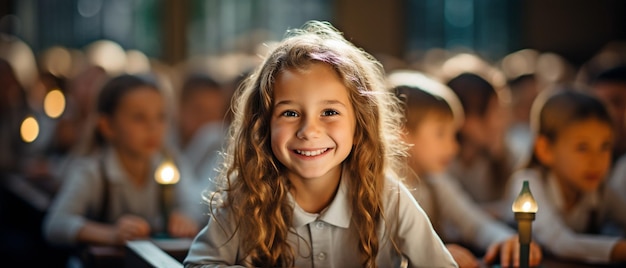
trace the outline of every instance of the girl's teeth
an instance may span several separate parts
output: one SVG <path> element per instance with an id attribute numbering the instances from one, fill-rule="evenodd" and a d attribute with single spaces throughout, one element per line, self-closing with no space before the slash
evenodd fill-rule
<path id="1" fill-rule="evenodd" d="M 306 151 L 296 150 L 297 153 L 302 155 L 309 156 L 316 156 L 321 154 L 325 152 L 328 149 L 319 149 L 321 150 L 310 151 Z"/>

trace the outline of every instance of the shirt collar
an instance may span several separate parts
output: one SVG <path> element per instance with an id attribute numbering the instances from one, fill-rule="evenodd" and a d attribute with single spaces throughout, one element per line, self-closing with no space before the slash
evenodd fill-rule
<path id="1" fill-rule="evenodd" d="M 555 205 L 558 209 L 562 211 L 565 205 L 565 201 L 561 191 L 560 186 L 555 175 L 551 173 L 548 176 L 547 183 L 548 193 L 552 198 Z M 599 200 L 598 191 L 588 193 L 584 193 L 582 199 L 578 202 L 577 206 L 582 206 L 594 208 L 598 206 Z"/>
<path id="2" fill-rule="evenodd" d="M 104 164 L 104 168 L 103 172 L 105 172 L 108 181 L 114 183 L 121 183 L 129 181 L 129 177 L 128 173 L 124 170 L 115 150 L 112 146 L 108 146 L 104 148 L 102 154 L 102 158 L 98 159 L 98 172 L 100 172 L 100 165 Z M 153 174 L 158 164 L 161 160 L 161 156 L 159 155 L 151 158 L 151 166 L 149 176 L 151 180 L 154 180 Z"/>
<path id="3" fill-rule="evenodd" d="M 348 185 L 348 177 L 347 172 L 343 171 L 341 176 L 338 190 L 333 200 L 328 207 L 323 210 L 319 214 L 315 213 L 309 213 L 303 210 L 295 201 L 292 195 L 289 192 L 288 197 L 294 208 L 293 225 L 297 228 L 308 224 L 317 220 L 323 221 L 331 225 L 343 228 L 348 228 L 351 220 L 352 209 L 347 195 Z"/>
<path id="4" fill-rule="evenodd" d="M 122 168 L 122 166 L 116 153 L 114 147 L 109 146 L 104 149 L 102 158 L 98 160 L 99 172 L 104 172 L 106 176 L 108 181 L 116 183 L 121 182 L 124 180 L 127 180 L 128 176 L 126 172 Z M 101 167 L 102 164 L 104 167 Z M 104 168 L 104 170 L 100 169 Z"/>

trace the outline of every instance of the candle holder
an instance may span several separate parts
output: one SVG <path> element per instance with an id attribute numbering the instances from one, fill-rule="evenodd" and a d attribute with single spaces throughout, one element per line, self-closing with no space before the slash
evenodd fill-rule
<path id="1" fill-rule="evenodd" d="M 518 226 L 518 234 L 520 246 L 520 267 L 525 268 L 529 268 L 529 255 L 530 243 L 532 239 L 532 221 L 534 221 L 536 213 L 538 209 L 537 203 L 534 199 L 530 190 L 528 181 L 524 181 L 522 189 L 512 205 L 512 209 L 514 213 Z"/>
<path id="2" fill-rule="evenodd" d="M 169 216 L 173 209 L 175 184 L 180 180 L 180 174 L 178 169 L 171 158 L 168 155 L 155 171 L 155 179 L 160 187 L 160 201 L 161 217 L 163 225 L 163 229 L 161 233 L 156 235 L 159 237 L 168 237 Z"/>

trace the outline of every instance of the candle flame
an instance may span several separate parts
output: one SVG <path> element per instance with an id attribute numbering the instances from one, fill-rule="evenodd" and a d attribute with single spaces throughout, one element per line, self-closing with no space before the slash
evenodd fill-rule
<path id="1" fill-rule="evenodd" d="M 179 172 L 177 168 L 172 161 L 167 161 L 167 160 L 162 162 L 160 166 L 157 169 L 155 173 L 155 180 L 160 184 L 175 184 L 179 182 L 180 176 Z"/>
<path id="2" fill-rule="evenodd" d="M 521 191 L 513 203 L 512 208 L 513 212 L 525 212 L 536 213 L 538 209 L 537 204 L 533 197 L 528 184 L 528 181 L 525 181 Z"/>
<path id="3" fill-rule="evenodd" d="M 531 204 L 529 201 L 526 201 L 522 206 L 522 210 L 526 212 L 529 211 L 530 211 L 532 205 Z"/>

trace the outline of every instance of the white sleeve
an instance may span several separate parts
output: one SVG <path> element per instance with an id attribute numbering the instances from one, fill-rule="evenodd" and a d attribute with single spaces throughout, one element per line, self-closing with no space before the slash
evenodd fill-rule
<path id="1" fill-rule="evenodd" d="M 612 249 L 618 240 L 618 237 L 611 237 L 576 233 L 567 226 L 560 217 L 558 211 L 550 199 L 538 172 L 530 170 L 515 173 L 510 183 L 509 193 L 511 197 L 515 198 L 521 189 L 524 180 L 528 180 L 532 194 L 537 203 L 539 208 L 535 220 L 532 225 L 533 238 L 537 240 L 543 247 L 559 257 L 597 263 L 606 263 L 610 261 L 610 254 Z"/>
<path id="2" fill-rule="evenodd" d="M 612 187 L 606 187 L 602 204 L 605 208 L 605 213 L 609 219 L 620 227 L 622 232 L 626 234 L 626 201 L 625 196 L 620 196 L 614 191 Z"/>
<path id="3" fill-rule="evenodd" d="M 176 163 L 180 171 L 180 181 L 176 184 L 177 202 L 177 208 L 181 210 L 184 214 L 193 219 L 197 222 L 200 227 L 207 223 L 209 211 L 209 206 L 204 201 L 202 197 L 202 192 L 206 189 L 204 183 L 198 183 L 199 181 L 197 175 L 193 171 L 184 155 L 176 155 Z"/>
<path id="4" fill-rule="evenodd" d="M 504 224 L 499 222 L 483 211 L 469 196 L 460 186 L 458 182 L 446 175 L 442 175 L 433 179 L 433 189 L 436 191 L 438 210 L 441 211 L 442 219 L 449 220 L 460 233 L 464 241 L 469 242 L 477 246 L 483 250 L 487 250 L 491 245 L 505 240 L 514 235 L 516 232 Z"/>
<path id="5" fill-rule="evenodd" d="M 239 236 L 233 235 L 235 228 L 235 224 L 225 208 L 221 208 L 216 210 L 214 214 L 209 219 L 207 224 L 198 234 L 192 243 L 187 256 L 183 263 L 187 268 L 194 267 L 244 267 L 238 265 L 239 251 Z"/>
<path id="6" fill-rule="evenodd" d="M 103 186 L 102 179 L 98 171 L 98 165 L 94 162 L 89 162 L 84 160 L 80 160 L 82 163 L 75 165 L 73 169 L 69 170 L 68 177 L 63 183 L 61 189 L 55 197 L 53 202 L 46 215 L 43 225 L 43 233 L 47 241 L 53 244 L 66 245 L 72 245 L 76 244 L 77 234 L 86 222 L 88 213 L 99 213 L 98 209 L 100 209 L 103 192 Z"/>
<path id="7" fill-rule="evenodd" d="M 447 249 L 439 237 L 434 230 L 428 217 L 404 185 L 399 184 L 399 200 L 397 199 L 398 206 L 398 245 L 403 255 L 408 259 L 409 267 L 457 267 L 456 263 Z"/>

